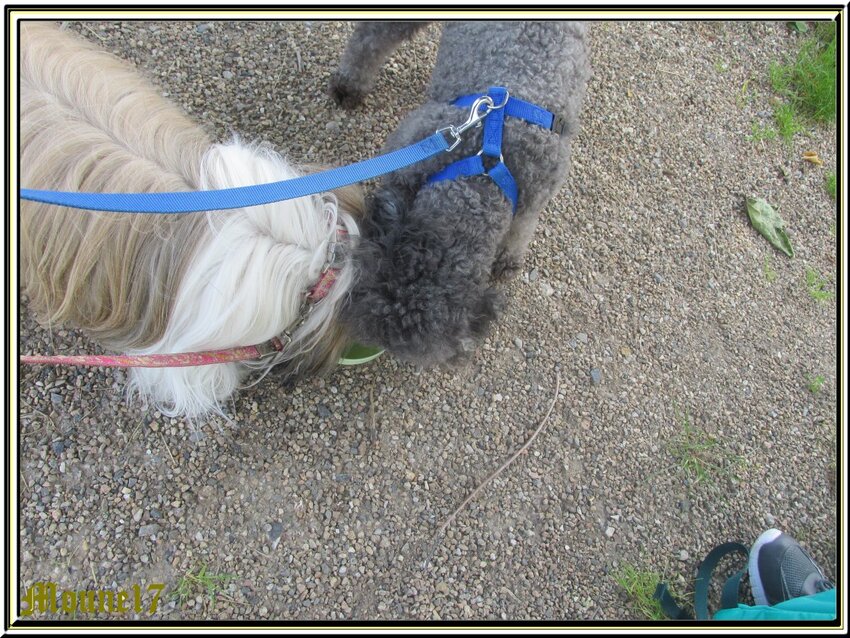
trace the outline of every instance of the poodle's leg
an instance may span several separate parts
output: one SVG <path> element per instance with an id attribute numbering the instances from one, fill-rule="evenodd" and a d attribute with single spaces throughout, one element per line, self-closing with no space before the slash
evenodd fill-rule
<path id="1" fill-rule="evenodd" d="M 358 105 L 374 86 L 379 71 L 384 63 L 403 41 L 410 38 L 418 31 L 428 24 L 427 20 L 419 22 L 359 22 L 348 43 L 339 67 L 331 77 L 330 92 L 334 100 L 342 106 L 348 108 Z"/>
<path id="2" fill-rule="evenodd" d="M 559 192 L 569 172 L 570 160 L 570 144 L 564 143 L 558 152 L 558 156 L 551 161 L 550 170 L 537 172 L 534 182 L 537 188 L 527 190 L 525 194 L 521 193 L 517 214 L 511 222 L 508 232 L 502 241 L 496 255 L 491 272 L 491 279 L 499 281 L 506 281 L 516 276 L 522 266 L 527 248 L 534 234 L 541 212 L 548 206 L 552 194 Z M 532 156 L 532 150 L 526 148 L 518 154 L 527 157 Z"/>
<path id="3" fill-rule="evenodd" d="M 491 276 L 494 280 L 506 281 L 515 277 L 522 266 L 527 248 L 535 231 L 539 215 L 528 212 L 514 219 L 507 234 L 498 250 L 492 267 Z"/>

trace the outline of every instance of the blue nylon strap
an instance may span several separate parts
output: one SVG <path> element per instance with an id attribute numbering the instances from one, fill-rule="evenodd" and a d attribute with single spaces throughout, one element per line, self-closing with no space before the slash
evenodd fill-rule
<path id="1" fill-rule="evenodd" d="M 490 112 L 484 122 L 482 150 L 483 154 L 497 159 L 501 157 L 502 136 L 504 124 L 505 112 L 505 108 L 500 108 Z M 507 90 L 503 87 L 491 87 L 488 91 L 488 96 L 493 99 L 493 104 L 498 105 L 504 103 L 507 97 Z"/>
<path id="2" fill-rule="evenodd" d="M 112 212 L 135 213 L 187 213 L 249 207 L 297 198 L 323 192 L 369 179 L 415 164 L 448 149 L 449 145 L 442 133 L 438 132 L 417 143 L 377 157 L 323 172 L 278 182 L 218 190 L 162 193 L 81 193 L 26 189 L 21 189 L 20 195 L 22 199 L 74 208 Z"/>
<path id="3" fill-rule="evenodd" d="M 510 97 L 508 102 L 504 109 L 504 114 L 510 117 L 517 117 L 548 130 L 552 129 L 555 117 L 551 112 L 538 106 L 515 97 Z M 464 107 L 470 107 L 477 98 L 481 97 L 481 94 L 473 94 L 460 97 L 453 102 L 453 106 Z M 502 102 L 496 102 L 497 105 Z M 492 112 L 488 119 L 492 116 Z"/>
<path id="4" fill-rule="evenodd" d="M 528 102 L 518 99 L 512 99 L 506 107 L 506 114 L 510 116 L 519 118 L 548 130 L 551 130 L 554 122 L 554 115 L 549 111 Z"/>
<path id="5" fill-rule="evenodd" d="M 511 114 L 505 110 L 515 98 L 509 98 L 505 108 L 494 109 L 486 116 L 482 138 L 482 150 L 479 154 L 456 161 L 428 178 L 428 184 L 448 179 L 455 179 L 461 176 L 470 176 L 487 174 L 500 189 L 512 205 L 512 210 L 515 215 L 518 198 L 518 186 L 507 166 L 503 163 L 501 150 L 505 116 Z M 495 105 L 504 104 L 509 92 L 503 87 L 491 87 L 487 93 Z M 498 158 L 499 162 L 490 171 L 486 171 L 481 155 Z M 469 103 L 460 105 L 455 101 L 455 106 L 471 106 L 480 95 L 460 97 L 460 100 Z M 534 109 L 543 110 L 530 105 Z"/>
<path id="6" fill-rule="evenodd" d="M 432 183 L 445 180 L 451 180 L 461 176 L 471 176 L 483 174 L 485 170 L 481 156 L 477 155 L 473 155 L 450 164 L 438 172 L 428 178 L 428 183 Z"/>
<path id="7" fill-rule="evenodd" d="M 503 162 L 500 162 L 487 173 L 499 187 L 511 203 L 513 212 L 516 212 L 518 193 L 518 187 L 511 173 Z"/>
<path id="8" fill-rule="evenodd" d="M 505 164 L 501 162 L 487 173 L 480 155 L 474 155 L 469 157 L 456 161 L 428 178 L 428 183 L 433 183 L 445 180 L 452 180 L 463 176 L 467 177 L 484 174 L 489 175 L 511 203 L 514 214 L 517 206 L 518 190 L 516 182 Z"/>

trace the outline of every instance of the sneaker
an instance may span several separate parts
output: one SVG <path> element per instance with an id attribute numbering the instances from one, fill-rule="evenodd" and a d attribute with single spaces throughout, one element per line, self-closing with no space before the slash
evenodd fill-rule
<path id="1" fill-rule="evenodd" d="M 749 560 L 749 572 L 752 591 L 757 605 L 773 605 L 796 597 L 814 594 L 826 590 L 834 588 L 834 584 L 826 578 L 823 572 L 806 551 L 791 537 L 777 529 L 770 529 L 761 534 L 751 548 Z"/>

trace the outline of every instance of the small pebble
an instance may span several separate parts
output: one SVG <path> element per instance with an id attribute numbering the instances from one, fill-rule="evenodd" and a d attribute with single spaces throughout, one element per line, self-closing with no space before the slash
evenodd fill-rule
<path id="1" fill-rule="evenodd" d="M 274 541 L 280 538 L 284 528 L 282 523 L 278 521 L 271 522 L 271 528 L 268 534 L 270 540 Z"/>
<path id="2" fill-rule="evenodd" d="M 139 537 L 145 537 L 150 536 L 155 534 L 159 531 L 160 527 L 158 524 L 149 524 L 140 527 L 138 533 Z"/>

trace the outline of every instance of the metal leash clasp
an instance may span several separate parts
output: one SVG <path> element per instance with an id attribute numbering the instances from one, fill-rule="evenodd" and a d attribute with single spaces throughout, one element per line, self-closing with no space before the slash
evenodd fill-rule
<path id="1" fill-rule="evenodd" d="M 447 132 L 454 138 L 454 142 L 445 151 L 453 151 L 462 141 L 461 136 L 468 129 L 474 127 L 480 127 L 482 120 L 488 116 L 492 111 L 497 110 L 504 107 L 510 97 L 506 94 L 505 100 L 499 105 L 495 105 L 491 97 L 486 94 L 476 99 L 471 106 L 467 120 L 463 123 L 457 126 L 449 126 L 436 130 L 437 133 Z M 486 107 L 484 111 L 480 113 L 482 105 Z"/>

